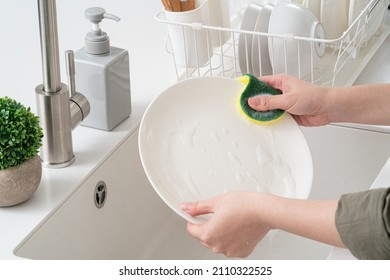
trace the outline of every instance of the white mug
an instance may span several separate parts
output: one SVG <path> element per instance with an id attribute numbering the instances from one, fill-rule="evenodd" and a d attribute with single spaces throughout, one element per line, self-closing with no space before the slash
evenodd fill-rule
<path id="1" fill-rule="evenodd" d="M 209 4 L 210 18 L 210 24 L 215 27 L 230 28 L 231 24 L 229 2 L 228 0 L 208 0 Z M 213 44 L 214 47 L 218 47 L 222 45 L 228 41 L 230 37 L 231 33 L 226 31 L 213 31 L 211 32 Z"/>
<path id="2" fill-rule="evenodd" d="M 174 23 L 168 23 L 168 32 L 174 58 L 177 66 L 185 68 L 200 67 L 205 65 L 209 60 L 212 54 L 212 46 L 211 37 L 208 30 L 204 29 L 197 29 L 190 26 L 184 26 L 179 23 L 200 24 L 210 24 L 210 18 L 208 0 L 196 0 L 196 9 L 183 12 L 172 12 L 164 10 L 164 13 L 167 20 Z"/>

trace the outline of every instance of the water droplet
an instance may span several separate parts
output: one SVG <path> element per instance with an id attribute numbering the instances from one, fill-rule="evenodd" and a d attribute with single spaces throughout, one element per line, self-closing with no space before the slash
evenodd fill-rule
<path id="1" fill-rule="evenodd" d="M 259 181 L 254 174 L 253 174 L 249 171 L 247 171 L 246 174 L 251 180 L 255 181 L 255 182 L 258 186 L 260 183 Z"/>
<path id="2" fill-rule="evenodd" d="M 222 133 L 227 136 L 229 135 L 229 130 L 226 128 L 222 128 Z"/>
<path id="3" fill-rule="evenodd" d="M 263 148 L 264 147 L 258 146 L 256 149 L 256 154 L 257 162 L 260 168 L 265 168 L 263 167 L 271 162 L 271 156 L 268 151 Z"/>
<path id="4" fill-rule="evenodd" d="M 192 147 L 194 144 L 194 136 L 199 125 L 199 122 L 196 122 L 192 125 L 188 125 L 190 126 L 183 127 L 179 120 L 177 120 L 177 123 L 179 131 L 179 135 L 181 140 L 184 145 L 187 145 Z"/>
<path id="5" fill-rule="evenodd" d="M 220 139 L 218 135 L 215 131 L 210 131 L 210 137 L 217 143 L 221 142 L 220 141 Z"/>
<path id="6" fill-rule="evenodd" d="M 236 140 L 232 140 L 232 145 L 235 149 L 239 149 L 239 145 L 237 141 Z"/>
<path id="7" fill-rule="evenodd" d="M 237 155 L 232 152 L 229 152 L 228 155 L 229 159 L 234 163 L 240 166 L 241 166 L 242 162 L 241 164 L 241 161 Z"/>

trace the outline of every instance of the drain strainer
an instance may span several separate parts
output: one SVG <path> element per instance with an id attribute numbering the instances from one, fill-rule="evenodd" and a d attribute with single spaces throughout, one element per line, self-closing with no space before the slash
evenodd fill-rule
<path id="1" fill-rule="evenodd" d="M 107 187 L 104 181 L 99 181 L 96 186 L 95 189 L 94 195 L 94 199 L 96 207 L 100 209 L 101 208 L 103 207 L 106 201 L 107 197 Z"/>

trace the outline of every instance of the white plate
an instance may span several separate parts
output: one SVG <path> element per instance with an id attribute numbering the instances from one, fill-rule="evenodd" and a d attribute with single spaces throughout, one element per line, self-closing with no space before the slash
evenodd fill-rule
<path id="1" fill-rule="evenodd" d="M 207 199 L 229 191 L 271 192 L 278 195 L 297 198 L 308 198 L 312 182 L 312 158 L 306 140 L 299 127 L 290 115 L 286 114 L 278 123 L 268 126 L 259 126 L 246 119 L 238 110 L 238 99 L 243 88 L 243 84 L 237 80 L 220 77 L 201 77 L 186 80 L 178 83 L 167 89 L 152 102 L 146 111 L 141 122 L 139 134 L 139 148 L 141 160 L 147 176 L 155 190 L 165 203 L 179 215 L 189 221 L 199 223 L 205 219 L 191 217 L 180 209 L 180 203 Z"/>
<path id="2" fill-rule="evenodd" d="M 252 51 L 251 55 L 252 69 L 252 74 L 258 77 L 264 75 L 268 75 L 272 74 L 272 67 L 269 56 L 268 41 L 268 36 L 253 36 L 252 43 Z M 258 16 L 255 26 L 254 31 L 257 32 L 268 33 L 269 20 L 273 9 L 275 4 L 269 3 L 264 5 L 261 11 Z M 261 64 L 261 69 L 259 68 Z"/>
<path id="3" fill-rule="evenodd" d="M 346 0 L 321 0 L 321 16 L 320 20 L 323 25 L 326 32 L 327 39 L 336 39 L 342 36 L 345 31 L 347 30 L 348 26 L 348 8 Z"/>
<path id="4" fill-rule="evenodd" d="M 350 0 L 348 16 L 348 25 L 350 26 L 357 18 L 370 1 L 371 0 Z"/>
<path id="5" fill-rule="evenodd" d="M 311 42 L 285 39 L 277 37 L 270 37 L 268 42 L 269 46 L 269 54 L 274 73 L 287 73 L 303 79 L 307 79 L 318 64 L 318 58 L 324 54 L 325 48 L 325 43 L 314 43 L 312 52 Z M 271 15 L 269 23 L 269 33 L 277 35 L 291 35 L 303 37 L 324 39 L 325 35 L 323 27 L 313 13 L 307 8 L 301 5 L 292 2 L 284 1 L 280 1 L 276 3 Z"/>
<path id="6" fill-rule="evenodd" d="M 376 4 L 376 5 L 374 9 L 372 10 L 370 15 L 368 19 L 368 24 L 369 24 L 368 28 L 368 32 L 369 38 L 368 39 L 377 32 L 381 24 L 386 13 L 388 7 L 388 3 L 385 1 L 381 1 Z"/>
<path id="7" fill-rule="evenodd" d="M 242 74 L 252 73 L 251 57 L 252 41 L 253 35 L 250 34 L 240 33 L 239 39 L 238 50 L 239 65 Z M 247 8 L 243 17 L 241 25 L 240 30 L 249 31 L 254 31 L 254 30 L 258 16 L 261 12 L 262 8 L 262 5 L 258 3 L 251 3 Z"/>
<path id="8" fill-rule="evenodd" d="M 366 39 L 369 39 L 372 35 L 376 33 L 382 22 L 384 16 L 387 10 L 387 5 L 386 1 L 379 1 L 375 6 L 369 15 L 366 28 L 366 32 L 368 36 Z M 350 0 L 349 13 L 348 23 L 350 27 L 365 8 L 366 8 L 370 1 L 371 0 Z M 350 32 L 352 39 L 356 34 L 357 24 L 351 28 Z"/>
<path id="9" fill-rule="evenodd" d="M 305 0 L 303 4 L 304 4 L 305 8 L 306 7 L 315 15 L 318 20 L 320 20 L 321 16 L 321 0 Z M 343 1 L 345 0 L 341 0 L 339 1 Z"/>

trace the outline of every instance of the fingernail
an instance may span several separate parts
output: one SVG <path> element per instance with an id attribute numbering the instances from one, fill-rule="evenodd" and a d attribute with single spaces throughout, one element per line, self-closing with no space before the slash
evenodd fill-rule
<path id="1" fill-rule="evenodd" d="M 188 211 L 190 207 L 190 203 L 184 202 L 180 204 L 181 209 L 184 211 Z"/>

